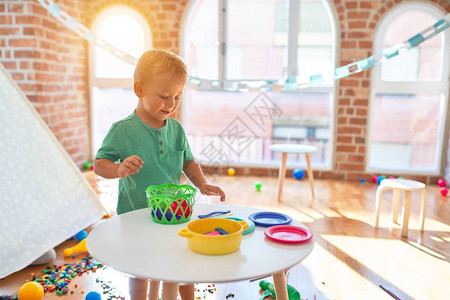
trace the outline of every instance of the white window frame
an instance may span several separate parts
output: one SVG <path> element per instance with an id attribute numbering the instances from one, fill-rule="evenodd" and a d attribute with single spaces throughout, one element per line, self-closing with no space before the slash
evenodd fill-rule
<path id="1" fill-rule="evenodd" d="M 425 93 L 439 93 L 443 94 L 443 107 L 439 117 L 440 119 L 437 146 L 437 151 L 436 159 L 433 170 L 426 170 L 394 169 L 374 168 L 370 166 L 370 144 L 366 149 L 366 171 L 373 173 L 380 173 L 402 175 L 402 174 L 423 175 L 438 175 L 442 173 L 444 168 L 442 158 L 447 149 L 446 134 L 446 117 L 448 114 L 448 110 L 450 71 L 450 32 L 447 30 L 442 32 L 444 39 L 442 54 L 443 55 L 441 69 L 442 76 L 440 81 L 383 81 L 381 77 L 382 76 L 381 67 L 374 68 L 372 72 L 371 85 L 371 99 L 369 107 L 369 129 L 370 129 L 372 114 L 374 107 L 374 102 L 376 94 L 395 94 L 404 95 L 406 90 L 410 94 Z M 383 51 L 383 42 L 386 31 L 397 16 L 408 11 L 419 11 L 427 13 L 436 18 L 436 21 L 445 17 L 445 13 L 437 7 L 431 4 L 422 2 L 402 3 L 391 10 L 390 10 L 382 20 L 375 33 L 374 48 L 375 56 Z M 371 130 L 368 131 L 368 136 L 367 143 L 371 142 Z"/>
<path id="2" fill-rule="evenodd" d="M 238 79 L 228 80 L 226 77 L 227 69 L 226 71 L 227 54 L 226 50 L 227 40 L 227 24 L 228 20 L 227 13 L 228 0 L 219 0 L 219 6 L 219 79 L 223 82 L 225 86 L 231 86 L 235 83 L 242 81 L 249 82 L 268 81 L 271 79 Z M 287 71 L 288 78 L 298 78 L 298 66 L 297 62 L 298 48 L 298 24 L 300 0 L 289 0 L 288 58 Z M 330 139 L 329 141 L 331 149 L 334 149 L 335 139 L 335 130 L 337 89 L 334 80 L 330 85 L 320 85 L 301 89 L 301 93 L 326 93 L 332 96 L 330 108 Z M 180 55 L 185 58 L 189 56 L 189 33 L 187 24 L 191 19 L 195 6 L 198 4 L 199 0 L 191 0 L 187 3 L 186 8 L 181 20 L 180 33 Z M 329 0 L 322 1 L 326 7 L 330 20 L 332 28 L 332 36 L 333 40 L 332 47 L 332 52 L 333 72 L 338 60 L 338 53 L 336 45 L 339 43 L 339 26 L 337 22 L 338 18 L 334 9 L 334 6 L 330 5 Z M 327 164 L 315 166 L 315 169 L 322 170 L 331 170 L 335 159 L 334 151 L 332 150 L 327 154 Z M 267 167 L 267 164 L 262 164 L 238 163 L 234 166 L 252 167 L 257 166 L 263 166 Z M 183 100 L 181 117 L 183 121 L 187 119 L 187 106 Z M 294 90 L 280 91 L 286 93 L 299 92 Z M 273 78 L 272 81 L 277 81 L 281 78 Z M 274 167 L 279 165 L 274 163 Z"/>
<path id="3" fill-rule="evenodd" d="M 93 114 L 92 91 L 94 87 L 103 88 L 121 87 L 124 88 L 133 88 L 134 81 L 133 78 L 105 78 L 96 76 L 95 67 L 96 63 L 95 58 L 95 53 L 96 45 L 92 43 L 89 43 L 88 55 L 89 77 L 89 100 L 90 105 L 89 109 L 90 113 L 89 119 L 90 123 L 90 156 L 93 157 L 94 153 L 92 147 L 93 128 L 92 127 Z M 144 31 L 145 45 L 145 49 L 150 49 L 152 46 L 152 34 L 149 25 L 143 16 L 133 9 L 123 5 L 116 5 L 102 11 L 97 17 L 93 23 L 91 29 L 95 34 L 99 25 L 110 16 L 119 15 L 129 15 L 137 21 Z"/>

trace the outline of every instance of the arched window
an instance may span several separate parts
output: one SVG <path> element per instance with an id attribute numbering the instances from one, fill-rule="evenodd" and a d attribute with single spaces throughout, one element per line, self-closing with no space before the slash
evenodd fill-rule
<path id="1" fill-rule="evenodd" d="M 236 87 L 242 80 L 250 84 L 265 81 L 277 82 L 289 78 L 296 78 L 298 82 L 308 82 L 312 75 L 323 73 L 328 83 L 298 91 L 266 91 L 264 95 L 276 104 L 281 112 L 266 122 L 263 127 L 257 125 L 244 111 L 256 103 L 261 95 L 258 91 L 235 92 L 186 88 L 183 104 L 183 121 L 195 155 L 199 155 L 213 142 L 224 152 L 231 163 L 246 165 L 275 163 L 281 158 L 270 151 L 269 146 L 274 143 L 305 143 L 318 146 L 319 150 L 311 157 L 313 165 L 327 168 L 331 167 L 335 86 L 331 77 L 335 66 L 335 47 L 336 41 L 335 22 L 326 1 L 318 0 L 205 0 L 193 1 L 185 16 L 182 32 L 182 54 L 186 59 L 190 76 L 221 80 L 225 87 Z M 253 132 L 249 136 L 251 141 L 242 152 L 237 152 L 220 137 L 228 127 L 236 122 L 236 118 Z M 289 155 L 287 164 L 299 166 L 304 163 L 302 156 Z"/>
<path id="2" fill-rule="evenodd" d="M 91 100 L 91 131 L 93 156 L 95 155 L 112 123 L 117 121 L 129 115 L 136 108 L 138 100 L 133 91 L 133 79 L 134 65 L 125 62 L 101 48 L 91 44 L 89 55 L 90 60 L 89 65 Z M 135 57 L 139 58 L 145 50 L 150 49 L 152 44 L 149 26 L 143 17 L 134 10 L 124 6 L 116 6 L 105 10 L 99 15 L 93 24 L 92 29 L 95 34 L 110 44 Z"/>
<path id="3" fill-rule="evenodd" d="M 443 140 L 448 97 L 449 56 L 450 52 L 449 35 L 448 30 L 438 35 L 414 48 L 389 60 L 373 70 L 368 155 L 368 170 L 377 172 L 439 174 L 441 166 L 441 159 L 444 145 Z M 430 4 L 418 3 L 401 4 L 388 13 L 381 23 L 376 33 L 374 47 L 374 53 L 380 53 L 382 49 L 404 41 L 432 25 L 446 15 Z"/>

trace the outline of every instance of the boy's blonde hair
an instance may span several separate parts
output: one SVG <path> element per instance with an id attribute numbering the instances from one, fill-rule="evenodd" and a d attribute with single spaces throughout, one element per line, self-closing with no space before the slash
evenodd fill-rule
<path id="1" fill-rule="evenodd" d="M 185 83 L 188 77 L 186 65 L 184 63 L 181 57 L 169 51 L 157 49 L 153 49 L 145 52 L 139 59 L 135 69 L 134 76 L 134 81 L 145 82 L 152 79 L 154 77 L 163 73 L 172 73 Z"/>

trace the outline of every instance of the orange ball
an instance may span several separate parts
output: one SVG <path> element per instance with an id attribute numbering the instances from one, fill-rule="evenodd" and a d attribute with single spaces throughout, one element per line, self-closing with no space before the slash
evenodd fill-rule
<path id="1" fill-rule="evenodd" d="M 18 299 L 21 300 L 42 300 L 44 296 L 44 290 L 41 284 L 40 284 L 36 282 L 32 281 L 26 283 L 19 289 L 18 294 Z"/>

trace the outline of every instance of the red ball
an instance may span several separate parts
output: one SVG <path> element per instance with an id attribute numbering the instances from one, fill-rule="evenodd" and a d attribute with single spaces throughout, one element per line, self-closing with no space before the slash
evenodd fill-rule
<path id="1" fill-rule="evenodd" d="M 90 168 L 91 171 L 94 170 L 94 164 L 91 164 L 89 168 Z"/>
<path id="2" fill-rule="evenodd" d="M 442 196 L 446 196 L 448 193 L 448 189 L 445 187 L 441 187 L 440 192 Z"/>
<path id="3" fill-rule="evenodd" d="M 378 176 L 377 175 L 373 175 L 372 177 L 372 181 L 373 183 L 377 183 L 377 180 Z"/>
<path id="4" fill-rule="evenodd" d="M 447 186 L 446 185 L 446 183 L 445 179 L 439 178 L 437 182 L 438 186 L 443 187 Z"/>

